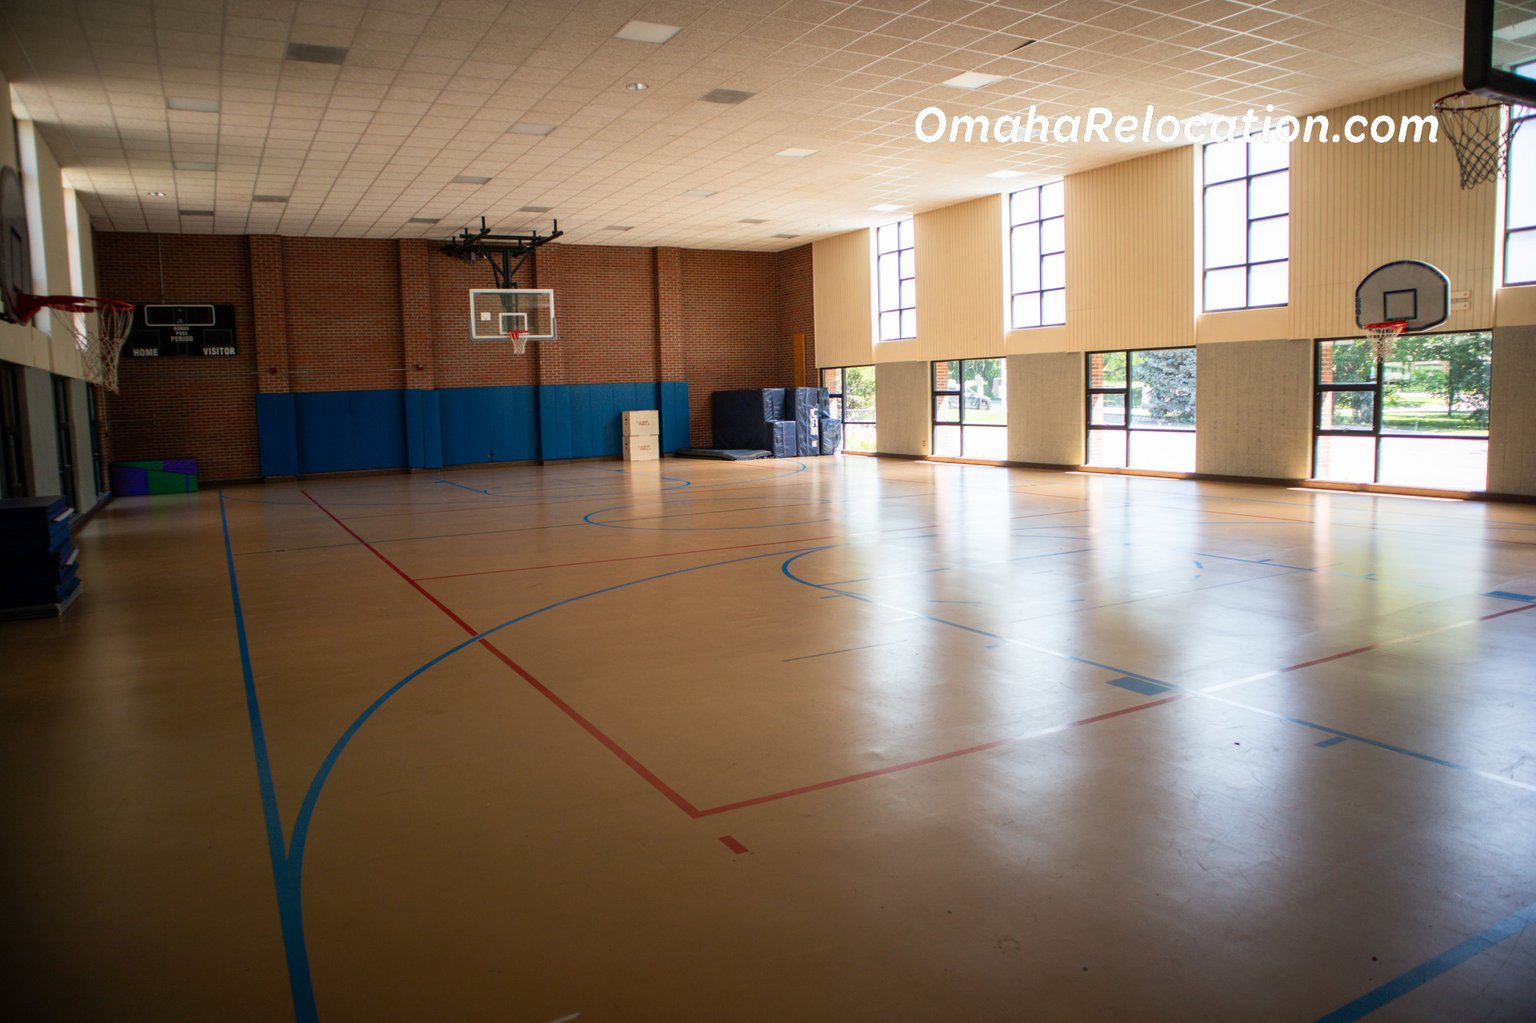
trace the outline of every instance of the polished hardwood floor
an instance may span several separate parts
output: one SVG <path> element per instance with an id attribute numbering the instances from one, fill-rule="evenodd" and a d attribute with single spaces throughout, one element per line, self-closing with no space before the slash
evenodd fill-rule
<path id="1" fill-rule="evenodd" d="M 7 1017 L 50 1020 L 945 1021 L 1104 1020 L 1524 1020 L 1536 1012 L 1536 507 L 846 457 L 752 462 L 581 463 L 313 481 L 114 501 L 79 533 L 85 596 L 60 620 L 0 623 Z"/>

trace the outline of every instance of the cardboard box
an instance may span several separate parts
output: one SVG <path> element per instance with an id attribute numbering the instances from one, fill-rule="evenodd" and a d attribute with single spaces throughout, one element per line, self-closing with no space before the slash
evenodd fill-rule
<path id="1" fill-rule="evenodd" d="M 659 413 L 655 410 L 634 410 L 626 411 L 621 414 L 623 436 L 657 436 L 659 432 Z"/>
<path id="2" fill-rule="evenodd" d="M 660 459 L 660 446 L 659 439 L 654 436 L 626 436 L 623 440 L 623 458 L 628 461 L 655 460 Z"/>

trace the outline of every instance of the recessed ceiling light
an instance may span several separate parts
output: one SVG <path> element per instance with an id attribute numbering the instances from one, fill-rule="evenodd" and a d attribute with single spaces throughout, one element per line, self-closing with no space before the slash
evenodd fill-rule
<path id="1" fill-rule="evenodd" d="M 747 224 L 763 224 L 769 222 L 765 219 L 755 218 L 746 218 L 739 221 L 740 223 Z"/>
<path id="2" fill-rule="evenodd" d="M 804 148 L 799 148 L 791 147 L 777 152 L 775 155 L 780 157 L 797 158 L 804 158 L 815 154 L 819 150 Z"/>
<path id="3" fill-rule="evenodd" d="M 542 213 L 551 211 L 554 207 L 537 205 L 526 205 L 519 208 L 518 212 Z"/>
<path id="4" fill-rule="evenodd" d="M 170 110 L 197 112 L 218 112 L 219 104 L 217 100 L 186 97 L 168 96 L 166 100 L 166 108 Z"/>
<path id="5" fill-rule="evenodd" d="M 179 215 L 185 217 L 214 217 L 214 210 L 179 209 Z"/>
<path id="6" fill-rule="evenodd" d="M 542 124 L 527 122 L 520 122 L 513 125 L 508 129 L 509 133 L 534 136 L 547 136 L 555 129 L 555 125 Z"/>
<path id="7" fill-rule="evenodd" d="M 994 84 L 1002 80 L 1004 76 L 972 71 L 960 74 L 942 82 L 943 85 L 961 89 L 974 89 Z"/>
<path id="8" fill-rule="evenodd" d="M 629 231 L 633 229 L 633 225 L 609 225 L 604 229 L 609 231 L 624 232 Z"/>
<path id="9" fill-rule="evenodd" d="M 695 189 L 682 193 L 684 197 L 695 198 L 707 198 L 718 194 L 714 191 L 701 189 Z"/>
<path id="10" fill-rule="evenodd" d="M 215 163 L 211 162 L 189 161 L 177 161 L 173 162 L 173 169 L 184 171 L 211 171 L 215 170 Z"/>
<path id="11" fill-rule="evenodd" d="M 827 228 L 831 228 L 833 225 L 829 223 L 820 223 L 815 225 L 818 228 L 822 229 Z"/>
<path id="12" fill-rule="evenodd" d="M 645 82 L 635 81 L 626 84 L 624 88 L 628 91 L 635 92 L 641 92 L 646 90 L 650 87 Z"/>
<path id="13" fill-rule="evenodd" d="M 477 185 L 483 185 L 489 183 L 492 179 L 488 176 L 464 175 L 459 175 L 451 179 L 451 183 Z"/>
<path id="14" fill-rule="evenodd" d="M 987 177 L 999 179 L 1007 179 L 1016 178 L 1024 176 L 1026 172 L 1015 170 L 999 170 L 986 174 Z"/>
<path id="15" fill-rule="evenodd" d="M 668 41 L 682 29 L 678 26 L 635 20 L 631 20 L 616 33 L 613 38 L 659 45 Z"/>
<path id="16" fill-rule="evenodd" d="M 164 197 L 168 194 L 163 191 L 150 191 L 145 194 L 151 197 Z"/>
<path id="17" fill-rule="evenodd" d="M 439 222 L 440 218 L 430 217 L 418 217 L 410 217 L 406 223 L 421 224 L 435 224 Z"/>
<path id="18" fill-rule="evenodd" d="M 753 97 L 756 93 L 740 90 L 719 88 L 712 90 L 700 97 L 703 101 L 712 103 L 729 105 L 741 103 Z"/>
<path id="19" fill-rule="evenodd" d="M 882 203 L 869 207 L 870 210 L 876 212 L 893 212 L 901 210 L 903 207 L 899 205 L 886 203 Z"/>
<path id="20" fill-rule="evenodd" d="M 285 54 L 285 59 L 298 61 L 339 65 L 345 61 L 349 50 L 345 47 L 310 44 L 299 42 L 289 42 Z"/>

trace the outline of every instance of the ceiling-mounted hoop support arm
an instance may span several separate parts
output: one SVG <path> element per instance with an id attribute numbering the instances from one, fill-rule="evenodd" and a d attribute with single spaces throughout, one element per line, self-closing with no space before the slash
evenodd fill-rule
<path id="1" fill-rule="evenodd" d="M 510 289 L 516 287 L 515 278 L 535 250 L 563 235 L 557 220 L 553 220 L 550 234 L 540 234 L 537 230 L 508 234 L 492 233 L 482 215 L 478 232 L 465 228 L 442 246 L 442 251 L 471 263 L 477 259 L 484 259 L 490 264 L 497 288 Z"/>

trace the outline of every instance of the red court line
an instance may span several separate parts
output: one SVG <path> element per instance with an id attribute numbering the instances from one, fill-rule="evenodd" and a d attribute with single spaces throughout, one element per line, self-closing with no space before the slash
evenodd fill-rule
<path id="1" fill-rule="evenodd" d="M 570 567 L 576 567 L 704 553 L 729 551 L 791 543 L 802 543 L 826 539 L 838 539 L 837 534 L 812 537 L 680 551 L 573 562 L 440 575 L 428 577 L 416 577 L 416 582 L 435 581 L 491 574 L 500 574 Z"/>
<path id="2" fill-rule="evenodd" d="M 691 817 L 697 818 L 700 814 L 697 808 L 664 782 L 637 759 L 486 638 L 481 638 L 478 643 L 521 677 L 530 685 L 654 788 Z M 341 528 L 471 636 L 479 635 L 478 631 L 408 575 L 385 555 L 360 536 L 306 491 L 301 491 L 304 496 Z"/>
<path id="3" fill-rule="evenodd" d="M 739 801 L 698 811 L 697 816 L 706 817 L 899 772 L 998 748 L 1014 745 L 1190 698 L 1194 693 L 1178 693 L 1160 699 L 1059 725 L 1052 726 L 1019 736 L 996 740 L 915 760 Z"/>
<path id="4" fill-rule="evenodd" d="M 1279 669 L 1279 673 L 1285 673 L 1297 671 L 1314 666 L 1372 651 L 1381 647 L 1384 643 L 1375 643 L 1334 654 L 1298 663 Z"/>
<path id="5" fill-rule="evenodd" d="M 729 850 L 738 855 L 746 853 L 749 851 L 740 841 L 729 835 L 719 836 L 719 841 L 726 846 Z"/>

